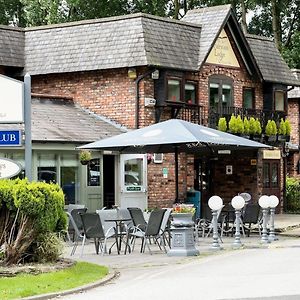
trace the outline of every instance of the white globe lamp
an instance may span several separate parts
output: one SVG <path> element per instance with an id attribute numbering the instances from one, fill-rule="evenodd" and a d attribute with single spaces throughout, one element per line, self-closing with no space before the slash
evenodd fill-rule
<path id="1" fill-rule="evenodd" d="M 279 205 L 279 200 L 277 196 L 273 195 L 270 195 L 272 196 L 269 196 L 269 204 L 270 208 L 274 208 L 277 207 L 278 203 Z"/>
<path id="2" fill-rule="evenodd" d="M 260 207 L 264 209 L 265 209 L 269 208 L 270 204 L 269 197 L 270 196 L 264 195 L 260 197 L 258 202 L 259 202 Z"/>
<path id="3" fill-rule="evenodd" d="M 240 237 L 240 233 L 241 215 L 241 210 L 245 205 L 245 201 L 243 197 L 239 195 L 234 197 L 233 197 L 231 201 L 231 204 L 235 210 L 235 239 L 233 245 L 234 248 L 240 248 L 242 245 Z"/>
<path id="4" fill-rule="evenodd" d="M 268 223 L 267 216 L 268 209 L 270 206 L 270 201 L 269 196 L 265 195 L 262 195 L 259 199 L 259 204 L 262 209 L 263 218 L 262 231 L 261 239 L 261 243 L 269 243 L 267 227 L 267 221 Z"/>
<path id="5" fill-rule="evenodd" d="M 208 206 L 209 206 L 211 210 L 216 211 L 221 209 L 223 205 L 223 201 L 221 197 L 215 195 L 215 196 L 210 197 L 208 201 Z"/>
<path id="6" fill-rule="evenodd" d="M 237 210 L 241 210 L 244 206 L 245 205 L 245 201 L 243 197 L 238 195 L 238 196 L 233 197 L 231 201 L 231 205 Z"/>
<path id="7" fill-rule="evenodd" d="M 220 250 L 221 248 L 219 243 L 218 224 L 218 212 L 223 206 L 223 201 L 221 197 L 214 195 L 208 200 L 208 205 L 209 207 L 212 211 L 212 215 L 213 235 L 213 243 L 211 247 L 214 250 Z"/>

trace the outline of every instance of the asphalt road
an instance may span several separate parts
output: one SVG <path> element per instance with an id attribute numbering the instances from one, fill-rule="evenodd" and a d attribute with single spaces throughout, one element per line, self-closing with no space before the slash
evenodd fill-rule
<path id="1" fill-rule="evenodd" d="M 289 300 L 300 299 L 300 240 L 295 240 L 295 242 L 283 248 L 257 249 L 251 249 L 228 251 L 215 255 L 195 259 L 181 263 L 177 263 L 158 266 L 148 266 L 121 269 L 120 277 L 103 286 L 79 294 L 60 297 L 60 299 L 99 299 L 104 300 L 108 299 L 133 300 L 137 299 L 150 300 L 168 299 L 177 300 L 187 300 L 234 299 L 285 299 Z"/>

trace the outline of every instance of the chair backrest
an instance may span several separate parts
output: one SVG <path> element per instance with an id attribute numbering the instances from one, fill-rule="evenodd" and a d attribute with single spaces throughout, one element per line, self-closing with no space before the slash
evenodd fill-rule
<path id="1" fill-rule="evenodd" d="M 86 238 L 105 238 L 104 233 L 100 218 L 98 214 L 96 213 L 79 213 L 80 216 L 82 221 L 84 233 L 85 233 Z"/>
<path id="2" fill-rule="evenodd" d="M 119 210 L 119 214 L 121 218 L 128 219 L 130 219 L 130 221 L 126 221 L 123 223 L 127 225 L 126 226 L 130 228 L 131 227 L 133 226 L 133 222 L 131 218 L 130 211 L 129 213 L 128 209 L 124 208 L 120 208 Z"/>
<path id="3" fill-rule="evenodd" d="M 143 230 L 145 230 L 147 225 L 147 221 L 146 223 L 142 210 L 139 208 L 130 207 L 128 208 L 127 208 L 129 212 L 134 225 L 134 226 L 138 226 Z"/>
<path id="4" fill-rule="evenodd" d="M 172 210 L 172 208 L 166 208 L 166 209 L 161 225 L 161 230 L 163 233 L 166 229 L 168 224 L 168 220 L 169 221 Z"/>
<path id="5" fill-rule="evenodd" d="M 83 230 L 83 226 L 81 218 L 79 215 L 79 213 L 85 213 L 87 210 L 87 208 L 80 208 L 76 209 L 73 209 L 70 213 L 79 231 Z M 74 225 L 72 224 L 71 224 L 72 226 Z"/>
<path id="6" fill-rule="evenodd" d="M 65 207 L 67 207 L 67 210 L 70 214 L 72 210 L 75 209 L 80 209 L 85 208 L 85 205 L 81 204 L 69 204 Z"/>
<path id="7" fill-rule="evenodd" d="M 251 197 L 252 198 L 250 194 L 246 192 L 242 193 L 240 193 L 239 196 L 243 197 L 244 201 L 245 199 L 245 204 L 247 204 L 251 201 Z"/>
<path id="8" fill-rule="evenodd" d="M 70 229 L 75 233 L 76 239 L 78 238 L 82 238 L 82 236 L 81 232 L 78 228 L 76 222 L 75 224 L 75 220 L 74 220 L 72 215 L 70 214 L 72 213 L 66 212 L 67 215 L 69 220 L 68 230 L 70 230 Z"/>
<path id="9" fill-rule="evenodd" d="M 110 228 L 115 227 L 115 222 L 110 222 L 105 220 L 113 219 L 117 219 L 118 215 L 118 213 L 116 209 L 108 209 L 106 210 L 96 210 L 96 212 L 99 216 L 103 227 L 104 229 L 105 234 L 107 233 Z"/>
<path id="10" fill-rule="evenodd" d="M 245 209 L 245 211 L 243 217 L 243 222 L 246 223 L 254 223 L 254 224 L 258 222 L 260 213 L 260 206 L 257 204 L 248 204 Z"/>
<path id="11" fill-rule="evenodd" d="M 161 225 L 161 224 L 163 220 L 166 209 L 156 209 L 151 212 L 148 223 L 146 228 L 145 235 L 146 236 L 155 236 L 159 234 L 160 233 Z"/>

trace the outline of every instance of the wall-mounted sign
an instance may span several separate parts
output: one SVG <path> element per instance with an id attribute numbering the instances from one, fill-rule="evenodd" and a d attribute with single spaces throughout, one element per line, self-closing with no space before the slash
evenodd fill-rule
<path id="1" fill-rule="evenodd" d="M 0 130 L 0 147 L 7 146 L 21 146 L 21 130 Z"/>
<path id="2" fill-rule="evenodd" d="M 281 159 L 281 154 L 280 150 L 263 150 L 263 159 Z"/>
<path id="3" fill-rule="evenodd" d="M 126 186 L 126 191 L 137 191 L 135 192 L 140 191 L 142 190 L 141 186 L 128 186 L 127 188 Z"/>
<path id="4" fill-rule="evenodd" d="M 21 169 L 21 165 L 9 159 L 1 158 L 0 159 L 0 179 L 9 178 L 15 176 L 20 173 Z"/>
<path id="5" fill-rule="evenodd" d="M 24 86 L 23 82 L 1 75 L 0 76 L 0 89 L 1 93 L 0 102 L 0 123 L 20 123 L 24 122 Z"/>
<path id="6" fill-rule="evenodd" d="M 164 168 L 162 169 L 163 171 L 163 178 L 168 178 L 168 168 Z"/>
<path id="7" fill-rule="evenodd" d="M 222 65 L 226 65 L 234 67 L 239 67 L 239 64 L 231 45 L 231 44 L 227 35 L 224 29 L 223 29 L 220 34 L 215 43 L 208 57 L 206 62 L 209 63 Z"/>
<path id="8" fill-rule="evenodd" d="M 255 159 L 251 159 L 250 163 L 251 165 L 252 166 L 258 165 L 257 164 L 257 160 Z"/>
<path id="9" fill-rule="evenodd" d="M 226 175 L 232 175 L 233 173 L 233 166 L 231 165 L 226 165 Z"/>

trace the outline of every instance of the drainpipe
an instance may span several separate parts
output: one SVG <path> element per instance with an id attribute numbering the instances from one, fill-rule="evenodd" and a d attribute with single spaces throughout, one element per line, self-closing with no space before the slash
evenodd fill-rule
<path id="1" fill-rule="evenodd" d="M 139 127 L 139 101 L 140 97 L 139 90 L 139 85 L 140 81 L 153 72 L 153 70 L 150 70 L 145 73 L 138 76 L 139 77 L 135 80 L 136 90 L 136 94 L 135 116 L 135 128 L 138 129 Z"/>

